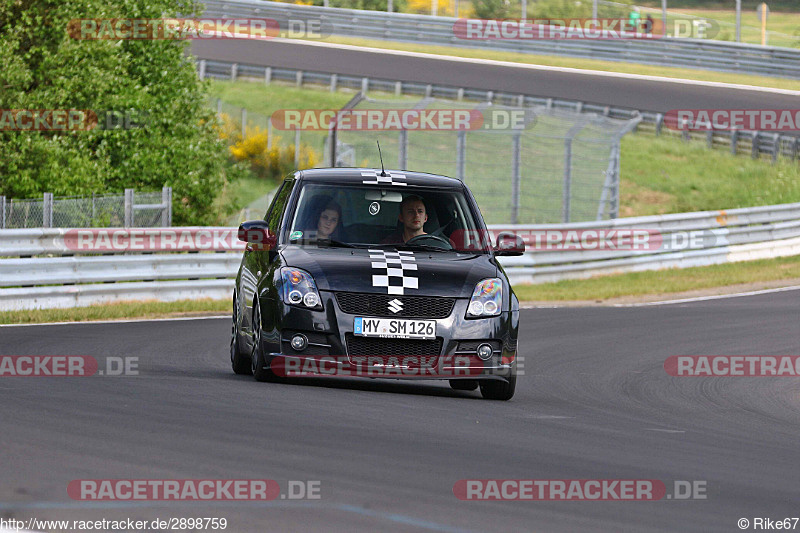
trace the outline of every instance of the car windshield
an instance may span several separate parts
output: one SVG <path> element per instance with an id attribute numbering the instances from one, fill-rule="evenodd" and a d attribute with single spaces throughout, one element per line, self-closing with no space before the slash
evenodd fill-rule
<path id="1" fill-rule="evenodd" d="M 475 253 L 489 253 L 489 247 L 485 232 L 480 231 L 476 218 L 461 189 L 420 189 L 391 187 L 386 188 L 322 183 L 304 183 L 286 237 L 290 243 L 305 246 L 336 246 L 340 247 L 418 249 Z"/>

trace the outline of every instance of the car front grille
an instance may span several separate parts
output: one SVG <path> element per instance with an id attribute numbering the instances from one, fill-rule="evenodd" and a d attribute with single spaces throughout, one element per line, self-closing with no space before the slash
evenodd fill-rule
<path id="1" fill-rule="evenodd" d="M 356 315 L 379 316 L 386 316 L 404 318 L 442 319 L 448 317 L 451 313 L 455 303 L 455 298 L 407 296 L 338 292 L 336 296 L 337 301 L 343 312 Z M 392 313 L 389 306 L 398 311 Z M 396 300 L 401 303 L 391 303 Z"/>
<path id="2" fill-rule="evenodd" d="M 415 340 L 370 338 L 357 336 L 348 332 L 346 339 L 348 356 L 438 356 L 441 351 L 443 340 L 438 337 L 432 340 Z"/>

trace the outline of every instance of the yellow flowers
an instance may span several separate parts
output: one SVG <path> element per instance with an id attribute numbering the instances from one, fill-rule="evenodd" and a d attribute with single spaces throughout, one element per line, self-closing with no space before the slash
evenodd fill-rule
<path id="1" fill-rule="evenodd" d="M 232 156 L 239 161 L 248 161 L 251 165 L 252 170 L 258 175 L 264 177 L 280 178 L 295 169 L 295 144 L 284 144 L 282 138 L 273 134 L 271 143 L 269 143 L 268 132 L 260 127 L 246 127 L 246 138 L 242 138 L 241 129 L 228 115 L 222 114 L 219 130 L 219 137 L 231 143 L 230 150 Z M 298 169 L 313 168 L 321 158 L 310 146 L 301 142 L 299 149 Z"/>

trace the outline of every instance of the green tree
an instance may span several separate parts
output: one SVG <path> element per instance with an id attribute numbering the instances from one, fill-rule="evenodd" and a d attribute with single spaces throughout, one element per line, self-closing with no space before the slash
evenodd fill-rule
<path id="1" fill-rule="evenodd" d="M 216 222 L 210 206 L 225 180 L 242 172 L 229 161 L 227 146 L 218 139 L 214 114 L 207 108 L 204 84 L 198 80 L 192 61 L 185 56 L 186 40 L 76 40 L 67 33 L 68 24 L 74 19 L 145 18 L 173 17 L 199 11 L 192 0 L 119 0 L 111 4 L 101 0 L 1 0 L 0 13 L 0 109 L 69 109 L 102 111 L 134 112 L 147 118 L 142 127 L 60 132 L 0 131 L 0 194 L 20 198 L 36 196 L 47 190 L 58 195 L 85 195 L 106 190 L 119 191 L 126 187 L 142 190 L 156 190 L 167 184 L 173 187 L 173 216 L 175 224 L 203 224 Z"/>

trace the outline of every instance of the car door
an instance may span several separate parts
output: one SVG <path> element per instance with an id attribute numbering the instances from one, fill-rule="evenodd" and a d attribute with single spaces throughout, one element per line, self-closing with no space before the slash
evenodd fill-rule
<path id="1" fill-rule="evenodd" d="M 266 280 L 272 280 L 275 270 L 280 265 L 280 255 L 268 250 L 261 250 L 248 244 L 245 249 L 242 266 L 241 281 L 241 300 L 244 307 L 243 322 L 243 330 L 252 333 L 252 306 L 259 287 L 264 287 Z M 264 219 L 268 224 L 270 231 L 276 235 L 280 235 L 281 223 L 296 180 L 292 177 L 286 179 L 276 193 Z M 268 292 L 268 299 L 270 294 L 274 294 L 274 288 Z"/>

